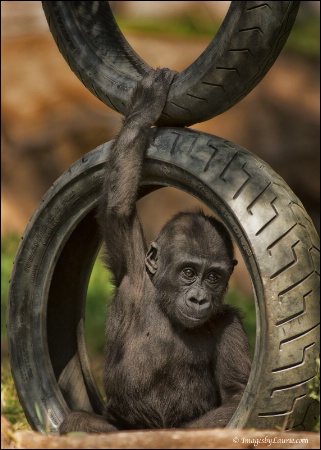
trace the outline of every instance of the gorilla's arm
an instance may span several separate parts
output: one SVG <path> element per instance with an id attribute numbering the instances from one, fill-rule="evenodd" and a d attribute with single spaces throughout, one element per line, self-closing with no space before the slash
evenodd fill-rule
<path id="1" fill-rule="evenodd" d="M 169 87 L 175 73 L 167 69 L 151 71 L 134 90 L 130 99 L 130 103 L 123 126 L 118 136 L 113 143 L 105 167 L 103 190 L 98 212 L 98 218 L 107 250 L 106 261 L 114 275 L 116 286 L 119 286 L 125 275 L 129 277 L 131 288 L 128 293 L 132 295 L 134 284 L 140 281 L 144 265 L 145 245 L 142 232 L 135 205 L 145 151 L 147 147 L 149 130 L 159 117 L 165 104 Z M 118 430 L 115 426 L 108 422 L 104 417 L 82 411 L 76 411 L 68 414 L 65 418 L 60 428 L 60 433 L 64 434 L 72 431 L 99 432 L 108 432 Z"/>
<path id="2" fill-rule="evenodd" d="M 169 88 L 175 72 L 165 69 L 152 70 L 135 89 L 132 94 L 126 116 L 121 131 L 113 143 L 105 168 L 105 175 L 102 196 L 98 214 L 99 222 L 107 250 L 107 263 L 114 275 L 117 287 L 126 273 L 132 279 L 138 272 L 140 275 L 144 262 L 145 244 L 135 205 L 145 151 L 147 147 L 149 130 L 159 117 L 165 104 Z"/>
<path id="3" fill-rule="evenodd" d="M 233 315 L 232 320 L 228 319 L 229 323 L 224 329 L 218 343 L 216 366 L 214 369 L 217 377 L 217 381 L 221 402 L 220 406 L 206 413 L 201 417 L 186 424 L 181 428 L 221 428 L 226 426 L 231 419 L 243 395 L 251 369 L 251 364 L 248 340 L 244 331 L 239 315 L 235 312 Z"/>

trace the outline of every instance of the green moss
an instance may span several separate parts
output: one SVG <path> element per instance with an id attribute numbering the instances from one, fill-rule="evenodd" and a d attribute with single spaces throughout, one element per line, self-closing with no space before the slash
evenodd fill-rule
<path id="1" fill-rule="evenodd" d="M 316 57 L 320 55 L 320 23 L 318 17 L 310 17 L 309 19 L 303 20 L 297 20 L 294 25 L 289 36 L 286 44 L 284 49 L 289 53 L 299 54 L 310 57 Z"/>
<path id="2" fill-rule="evenodd" d="M 310 381 L 309 386 L 310 392 L 309 396 L 318 402 L 320 407 L 320 358 L 319 356 L 316 360 L 316 376 Z M 317 421 L 314 427 L 313 431 L 320 431 L 320 413 L 317 420 Z"/>
<path id="3" fill-rule="evenodd" d="M 256 335 L 256 316 L 254 300 L 252 297 L 248 297 L 241 293 L 238 289 L 233 288 L 228 291 L 226 299 L 226 303 L 230 304 L 236 307 L 241 311 L 243 318 L 243 322 L 245 330 L 249 340 L 252 358 L 254 354 Z"/>
<path id="4" fill-rule="evenodd" d="M 18 247 L 20 240 L 19 236 L 16 234 L 9 234 L 1 240 L 1 337 L 2 341 L 6 341 L 6 313 L 8 300 L 9 282 L 11 275 L 14 260 Z"/>
<path id="5" fill-rule="evenodd" d="M 86 339 L 89 351 L 94 354 L 98 354 L 103 351 L 105 344 L 105 326 L 108 310 L 108 306 L 112 298 L 114 290 L 111 273 L 106 269 L 100 257 L 95 262 L 89 283 L 86 302 L 85 325 Z"/>
<path id="6" fill-rule="evenodd" d="M 31 429 L 27 421 L 24 413 L 19 401 L 10 369 L 9 360 L 4 360 L 6 361 L 2 361 L 1 374 L 1 410 L 2 412 L 10 422 L 13 426 L 14 431 L 22 430 Z"/>
<path id="7" fill-rule="evenodd" d="M 186 16 L 180 19 L 168 19 L 165 21 L 161 21 L 154 19 L 140 19 L 138 18 L 134 20 L 125 18 L 118 18 L 117 22 L 120 28 L 125 32 L 137 31 L 156 35 L 160 34 L 167 37 L 174 36 L 186 36 L 193 37 L 197 36 L 202 37 L 213 37 L 219 29 L 220 23 L 218 22 L 205 22 L 201 20 L 196 20 L 188 16 Z"/>
<path id="8" fill-rule="evenodd" d="M 168 19 L 165 21 L 150 18 L 146 19 L 118 17 L 117 22 L 124 34 L 128 32 L 139 32 L 146 33 L 147 40 L 149 35 L 160 35 L 163 37 L 201 37 L 211 40 L 215 35 L 219 29 L 221 22 L 213 20 L 207 20 L 196 16 L 186 15 L 180 18 Z M 297 19 L 293 26 L 286 43 L 282 52 L 311 57 L 318 57 L 320 54 L 320 28 L 319 17 L 312 16 L 302 19 Z"/>

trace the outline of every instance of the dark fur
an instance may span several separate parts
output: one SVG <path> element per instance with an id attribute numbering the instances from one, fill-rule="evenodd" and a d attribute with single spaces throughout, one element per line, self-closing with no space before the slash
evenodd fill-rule
<path id="1" fill-rule="evenodd" d="M 106 262 L 113 272 L 117 289 L 109 313 L 107 332 L 108 341 L 104 379 L 107 402 L 104 418 L 77 411 L 68 415 L 61 428 L 62 433 L 74 431 L 105 432 L 126 429 L 224 427 L 230 420 L 242 396 L 250 371 L 248 342 L 237 311 L 223 302 L 229 279 L 235 265 L 233 245 L 226 228 L 215 219 L 200 212 L 176 214 L 166 225 L 147 251 L 135 204 L 149 128 L 155 123 L 161 112 L 174 74 L 164 68 L 148 75 L 133 93 L 130 111 L 126 118 L 121 132 L 115 141 L 106 166 L 106 175 L 99 217 L 107 251 Z"/>

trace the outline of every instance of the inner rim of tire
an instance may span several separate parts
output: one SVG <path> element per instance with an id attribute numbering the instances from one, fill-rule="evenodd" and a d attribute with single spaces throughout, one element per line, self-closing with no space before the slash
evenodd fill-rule
<path id="1" fill-rule="evenodd" d="M 65 400 L 70 409 L 75 410 L 81 409 L 101 414 L 103 413 L 104 403 L 93 376 L 86 348 L 84 322 L 86 297 L 88 285 L 93 266 L 102 243 L 96 218 L 96 209 L 97 202 L 75 227 L 72 231 L 57 260 L 49 291 L 47 309 L 47 326 L 49 355 L 55 377 Z M 178 186 L 172 181 L 167 183 L 148 180 L 144 180 L 144 184 L 140 187 L 139 199 L 153 191 L 168 186 L 177 187 L 198 199 L 205 204 L 204 199 L 184 186 Z M 256 347 L 252 365 L 257 361 L 258 347 L 256 338 Z M 214 214 L 218 213 L 212 205 L 208 205 Z M 260 329 L 257 316 L 257 330 Z M 253 366 L 251 374 L 256 370 Z M 230 227 L 223 221 L 228 227 L 231 232 Z M 230 423 L 232 427 L 233 418 Z"/>

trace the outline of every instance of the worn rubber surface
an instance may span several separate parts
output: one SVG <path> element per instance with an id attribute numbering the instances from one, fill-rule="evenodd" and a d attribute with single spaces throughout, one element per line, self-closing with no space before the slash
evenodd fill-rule
<path id="1" fill-rule="evenodd" d="M 261 80 L 276 60 L 286 41 L 296 17 L 300 2 L 296 1 L 232 1 L 228 12 L 218 32 L 206 49 L 188 68 L 176 76 L 169 92 L 168 99 L 157 125 L 176 126 L 189 125 L 207 120 L 226 111 L 248 94 Z M 96 1 L 42 1 L 43 7 L 52 34 L 60 51 L 75 74 L 90 91 L 104 103 L 124 115 L 129 97 L 128 93 L 145 74 L 152 70 L 129 45 L 115 21 L 108 2 Z"/>
<path id="2" fill-rule="evenodd" d="M 229 426 L 242 428 L 247 427 L 266 429 L 278 427 L 300 430 L 312 428 L 318 409 L 318 403 L 309 397 L 309 384 L 316 372 L 315 359 L 319 352 L 319 239 L 310 219 L 301 203 L 284 181 L 264 162 L 243 148 L 215 136 L 186 128 L 151 129 L 149 146 L 143 174 L 141 195 L 163 186 L 175 186 L 195 196 L 210 207 L 229 229 L 241 251 L 252 279 L 256 299 L 257 323 L 256 347 L 250 379 L 242 400 Z M 47 193 L 28 226 L 17 254 L 11 279 L 7 323 L 9 347 L 13 375 L 21 402 L 32 427 L 44 433 L 47 421 L 49 430 L 55 434 L 68 408 L 102 411 L 102 401 L 92 376 L 84 341 L 84 310 L 87 287 L 92 267 L 101 244 L 95 214 L 104 174 L 104 162 L 111 145 L 110 141 L 89 153 L 71 167 L 58 179 Z M 42 423 L 37 417 L 35 404 L 39 407 Z"/>

